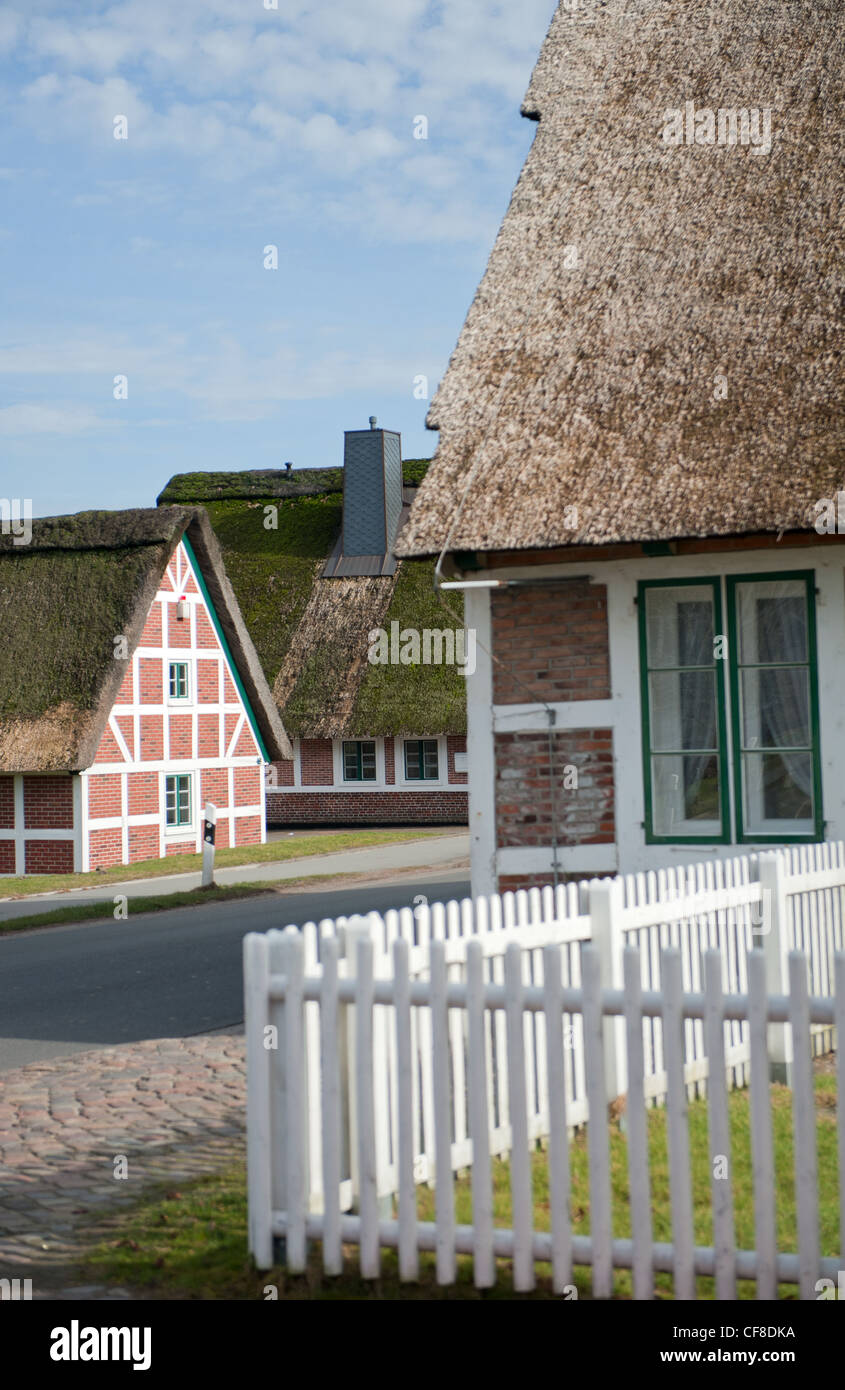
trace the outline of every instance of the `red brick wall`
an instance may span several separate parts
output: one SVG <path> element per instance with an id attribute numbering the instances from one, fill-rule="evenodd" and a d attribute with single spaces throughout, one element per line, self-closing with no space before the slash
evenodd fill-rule
<path id="1" fill-rule="evenodd" d="M 140 732 L 140 760 L 162 760 L 164 756 L 163 733 L 163 715 L 141 715 L 139 720 Z"/>
<path id="2" fill-rule="evenodd" d="M 219 716 L 215 714 L 200 714 L 198 716 L 198 753 L 200 758 L 215 757 L 219 756 L 220 751 L 219 746 L 220 739 L 219 734 Z"/>
<path id="3" fill-rule="evenodd" d="M 111 729 L 107 726 L 100 741 L 94 761 L 112 763 L 124 761 L 123 754 Z"/>
<path id="4" fill-rule="evenodd" d="M 338 824 L 466 824 L 468 820 L 468 802 L 466 793 L 437 791 L 425 792 L 410 791 L 392 792 L 298 792 L 278 794 L 267 791 L 267 822 L 272 825 L 333 823 Z"/>
<path id="5" fill-rule="evenodd" d="M 176 648 L 191 647 L 191 634 L 190 605 L 188 612 L 188 616 L 180 620 L 177 615 L 178 609 L 178 598 L 166 604 L 168 643 L 170 647 Z"/>
<path id="6" fill-rule="evenodd" d="M 252 768 L 241 768 L 234 769 L 234 798 L 235 806 L 257 805 L 261 800 L 261 791 L 262 769 L 258 767 Z"/>
<path id="7" fill-rule="evenodd" d="M 25 872 L 29 874 L 52 873 L 73 873 L 73 860 L 74 846 L 72 841 L 28 839 L 25 843 Z"/>
<path id="8" fill-rule="evenodd" d="M 88 815 L 92 819 L 120 816 L 122 812 L 121 801 L 121 774 L 108 774 L 89 777 L 88 782 Z"/>
<path id="9" fill-rule="evenodd" d="M 329 739 L 317 740 L 302 739 L 300 745 L 300 760 L 301 782 L 304 787 L 318 785 L 329 786 L 333 785 L 333 764 L 332 743 Z"/>
<path id="10" fill-rule="evenodd" d="M 71 775 L 58 776 L 25 776 L 23 780 L 24 810 L 24 828 L 51 829 L 73 829 L 73 784 Z"/>
<path id="11" fill-rule="evenodd" d="M 259 844 L 261 840 L 261 816 L 256 816 L 236 817 L 234 822 L 235 830 L 235 845 Z"/>
<path id="12" fill-rule="evenodd" d="M 160 706 L 163 702 L 164 690 L 163 663 L 159 658 L 140 657 L 139 662 L 139 678 L 140 696 L 139 703 L 147 703 Z"/>
<path id="13" fill-rule="evenodd" d="M 201 770 L 201 802 L 203 806 L 207 801 L 211 801 L 218 807 L 228 807 L 228 773 L 226 768 L 214 768 Z"/>
<path id="14" fill-rule="evenodd" d="M 294 762 L 292 759 L 272 763 L 275 775 L 275 785 L 281 787 L 290 787 L 294 786 Z M 269 773 L 268 775 L 268 786 L 272 785 Z"/>
<path id="15" fill-rule="evenodd" d="M 0 781 L 0 827 L 7 829 L 14 829 L 14 780 L 12 776 L 1 776 Z"/>
<path id="16" fill-rule="evenodd" d="M 128 786 L 128 812 L 130 816 L 135 815 L 156 814 L 158 810 L 159 796 L 159 776 L 157 772 L 129 773 L 127 778 Z"/>
<path id="17" fill-rule="evenodd" d="M 387 737 L 384 741 L 385 773 L 385 782 L 389 785 L 395 784 L 395 739 Z"/>
<path id="18" fill-rule="evenodd" d="M 169 718 L 170 754 L 171 759 L 190 759 L 192 755 L 192 716 L 187 714 L 171 714 Z"/>
<path id="19" fill-rule="evenodd" d="M 127 657 L 126 664 L 126 670 L 118 692 L 115 698 L 116 703 L 133 703 L 133 673 L 131 660 Z"/>
<path id="20" fill-rule="evenodd" d="M 455 771 L 454 761 L 455 753 L 466 753 L 466 736 L 447 736 L 447 743 L 448 782 L 452 785 L 465 785 L 468 781 L 468 773 L 460 773 Z"/>
<path id="21" fill-rule="evenodd" d="M 159 835 L 157 826 L 130 826 L 128 830 L 129 844 L 129 858 L 132 863 L 159 858 Z"/>
<path id="22" fill-rule="evenodd" d="M 606 586 L 575 581 L 555 586 L 524 586 L 492 592 L 491 605 L 493 663 L 493 703 L 525 703 L 543 699 L 550 702 L 611 698 Z"/>
<path id="23" fill-rule="evenodd" d="M 12 840 L 4 840 L 0 839 L 0 873 L 9 873 L 13 874 L 15 871 L 15 842 Z"/>
<path id="24" fill-rule="evenodd" d="M 122 856 L 122 837 L 120 827 L 105 829 L 89 829 L 90 868 L 107 867 L 121 862 Z"/>
<path id="25" fill-rule="evenodd" d="M 562 845 L 613 843 L 615 836 L 612 731 L 608 729 L 559 731 L 553 735 L 553 748 L 558 842 Z M 502 847 L 551 844 L 552 820 L 548 735 L 544 732 L 517 732 L 495 734 L 497 844 Z M 573 777 L 566 769 L 575 768 L 578 786 L 572 786 Z"/>
<path id="26" fill-rule="evenodd" d="M 154 601 L 147 616 L 139 645 L 146 647 L 157 647 L 162 645 L 161 605 Z"/>
<path id="27" fill-rule="evenodd" d="M 212 624 L 203 608 L 198 608 L 196 625 L 197 635 L 196 641 L 197 647 L 209 649 L 217 649 L 219 643 Z"/>
<path id="28" fill-rule="evenodd" d="M 217 663 L 203 659 L 197 659 L 197 698 L 199 702 L 218 703 L 219 689 Z"/>

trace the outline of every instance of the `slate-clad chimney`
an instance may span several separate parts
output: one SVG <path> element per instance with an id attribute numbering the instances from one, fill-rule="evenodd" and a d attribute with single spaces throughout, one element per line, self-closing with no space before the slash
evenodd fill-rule
<path id="1" fill-rule="evenodd" d="M 342 552 L 344 556 L 387 556 L 395 539 L 402 509 L 402 480 L 401 437 L 399 433 L 377 428 L 375 417 L 370 417 L 370 429 L 345 431 Z"/>

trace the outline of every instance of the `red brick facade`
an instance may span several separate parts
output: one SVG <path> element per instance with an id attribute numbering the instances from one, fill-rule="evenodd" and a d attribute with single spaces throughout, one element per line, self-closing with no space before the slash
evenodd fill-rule
<path id="1" fill-rule="evenodd" d="M 552 703 L 586 699 L 595 700 L 610 698 L 610 670 L 606 587 L 578 580 L 556 586 L 524 586 L 493 592 L 491 599 L 493 646 L 493 699 L 495 704 L 524 703 L 541 700 Z"/>
<path id="2" fill-rule="evenodd" d="M 466 736 L 456 735 L 445 738 L 445 752 L 440 740 L 440 774 L 446 783 L 402 785 L 403 763 L 402 739 L 385 738 L 377 740 L 378 784 L 369 788 L 367 784 L 342 782 L 335 782 L 335 766 L 341 755 L 342 738 L 334 745 L 331 739 L 301 739 L 294 762 L 274 764 L 274 780 L 267 783 L 267 817 L 269 825 L 302 824 L 380 824 L 464 824 L 468 817 L 467 794 L 451 789 L 467 787 L 467 773 L 455 771 L 455 755 L 466 751 Z M 296 757 L 299 761 L 300 785 L 295 782 Z M 286 789 L 277 793 L 274 788 Z"/>
<path id="3" fill-rule="evenodd" d="M 350 793 L 329 790 L 322 792 L 297 791 L 280 796 L 267 792 L 267 818 L 269 824 L 441 824 L 465 824 L 468 818 L 467 793 L 457 792 L 382 791 Z"/>
<path id="4" fill-rule="evenodd" d="M 80 774 L 0 776 L 0 873 L 65 873 L 197 851 L 201 846 L 202 806 L 211 799 L 218 808 L 218 844 L 255 844 L 263 841 L 263 757 L 204 599 L 191 573 L 186 549 L 179 545 L 148 614 L 139 648 L 127 659 L 119 693 L 90 767 Z M 188 823 L 170 826 L 166 822 L 166 779 L 170 776 L 188 777 Z M 187 664 L 187 689 L 170 685 L 170 661 Z M 177 612 L 181 595 L 188 595 L 183 617 Z"/>
<path id="5" fill-rule="evenodd" d="M 606 728 L 553 729 L 550 755 L 549 733 L 544 729 L 501 731 L 494 733 L 496 849 L 549 850 L 555 837 L 560 848 L 614 843 L 616 827 L 612 729 Z M 553 585 L 523 585 L 491 594 L 493 700 L 495 705 L 546 703 L 557 704 L 610 699 L 611 683 L 606 587 L 580 579 Z M 499 892 L 542 885 L 551 882 L 551 872 L 516 871 L 515 864 L 511 872 L 498 875 Z M 580 875 L 560 874 L 559 881 Z"/>
<path id="6" fill-rule="evenodd" d="M 554 792 L 558 844 L 565 845 L 614 843 L 615 835 L 612 733 L 610 729 L 558 731 L 553 736 Z M 544 731 L 495 734 L 497 843 L 499 847 L 549 845 L 552 838 L 552 794 L 548 736 Z"/>

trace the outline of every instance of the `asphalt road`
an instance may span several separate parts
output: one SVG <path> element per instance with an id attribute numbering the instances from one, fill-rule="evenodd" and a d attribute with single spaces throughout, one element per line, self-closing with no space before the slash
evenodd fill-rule
<path id="1" fill-rule="evenodd" d="M 243 1022 L 241 945 L 244 934 L 338 915 L 412 905 L 415 894 L 425 894 L 430 902 L 468 896 L 471 888 L 465 868 L 410 875 L 400 881 L 312 890 L 133 916 L 125 920 L 66 925 L 0 936 L 0 1071 L 89 1049 L 154 1038 L 191 1036 Z"/>

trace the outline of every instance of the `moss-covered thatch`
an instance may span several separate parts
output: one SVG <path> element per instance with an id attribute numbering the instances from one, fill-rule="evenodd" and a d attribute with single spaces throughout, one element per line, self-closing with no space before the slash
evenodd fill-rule
<path id="1" fill-rule="evenodd" d="M 130 656 L 138 642 L 149 610 L 176 544 L 187 531 L 271 756 L 289 756 L 289 745 L 225 575 L 217 544 L 204 513 L 194 508 L 170 507 L 118 512 L 92 512 L 34 521 L 31 542 L 17 546 L 13 535 L 0 536 L 0 771 L 73 771 L 90 765 L 126 668 L 124 660 L 115 660 L 115 638 L 125 636 Z"/>
<path id="2" fill-rule="evenodd" d="M 229 577 L 289 735 L 303 737 L 429 735 L 466 731 L 465 681 L 456 666 L 369 665 L 369 632 L 395 622 L 418 631 L 459 627 L 439 602 L 433 588 L 432 562 L 405 562 L 390 577 L 322 578 L 323 568 L 340 531 L 342 520 L 342 469 L 181 475 L 168 482 L 159 501 L 188 500 L 205 505 L 221 547 Z M 424 477 L 429 459 L 403 461 L 405 488 L 415 487 Z M 450 596 L 450 608 L 462 614 L 461 597 Z"/>

